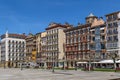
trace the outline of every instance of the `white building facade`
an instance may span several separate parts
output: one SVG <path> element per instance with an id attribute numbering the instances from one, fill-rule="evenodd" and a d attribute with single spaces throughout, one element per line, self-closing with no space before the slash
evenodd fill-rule
<path id="1" fill-rule="evenodd" d="M 1 62 L 4 67 L 20 67 L 20 63 L 23 62 L 24 62 L 25 58 L 26 44 L 26 42 L 24 38 L 25 38 L 25 35 L 14 34 L 10 34 L 6 33 L 6 34 L 1 36 L 1 57 L 0 55 L 1 59 Z"/>
<path id="2" fill-rule="evenodd" d="M 107 46 L 106 44 L 107 48 L 108 55 L 112 55 L 116 54 L 120 56 L 120 11 L 112 13 L 106 15 L 107 22 L 106 20 L 107 32 L 106 31 L 107 36 L 106 38 L 107 40 Z"/>

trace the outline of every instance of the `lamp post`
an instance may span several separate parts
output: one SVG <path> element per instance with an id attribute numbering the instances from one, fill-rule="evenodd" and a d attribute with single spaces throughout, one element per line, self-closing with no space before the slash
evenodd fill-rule
<path id="1" fill-rule="evenodd" d="M 6 67 L 6 58 L 4 54 L 3 61 L 3 66 L 5 70 Z"/>
<path id="2" fill-rule="evenodd" d="M 5 68 L 5 59 L 4 61 L 4 70 Z"/>
<path id="3" fill-rule="evenodd" d="M 20 66 L 20 70 L 23 70 L 22 64 L 23 66 L 22 61 L 21 59 Z"/>
<path id="4" fill-rule="evenodd" d="M 20 70 L 22 70 L 22 61 L 20 64 Z"/>
<path id="5" fill-rule="evenodd" d="M 44 61 L 44 69 L 46 69 L 46 58 Z"/>
<path id="6" fill-rule="evenodd" d="M 94 61 L 93 65 L 93 69 L 97 68 L 96 67 L 95 62 L 95 52 L 93 55 L 93 63 Z"/>
<path id="7" fill-rule="evenodd" d="M 46 65 L 47 59 L 47 58 L 45 54 L 44 55 L 43 59 L 42 57 L 43 61 L 43 69 L 46 69 L 47 67 L 47 63 Z M 41 60 L 41 57 L 40 58 Z"/>
<path id="8" fill-rule="evenodd" d="M 54 72 L 54 53 L 52 53 L 52 72 Z"/>
<path id="9" fill-rule="evenodd" d="M 23 65 L 22 67 L 24 58 L 24 53 L 20 55 L 21 60 L 20 63 L 21 61 L 20 65 L 20 69 L 23 70 Z"/>
<path id="10" fill-rule="evenodd" d="M 91 56 L 89 52 L 89 65 L 88 69 L 90 72 L 91 68 Z"/>
<path id="11" fill-rule="evenodd" d="M 63 58 L 63 70 L 65 70 L 65 55 Z"/>
<path id="12" fill-rule="evenodd" d="M 77 61 L 75 61 L 75 71 L 77 71 Z"/>

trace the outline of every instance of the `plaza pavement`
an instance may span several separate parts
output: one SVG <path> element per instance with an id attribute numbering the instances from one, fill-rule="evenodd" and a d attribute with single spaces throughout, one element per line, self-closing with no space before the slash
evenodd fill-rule
<path id="1" fill-rule="evenodd" d="M 55 70 L 55 71 L 53 74 L 51 70 L 35 69 L 25 69 L 21 70 L 18 68 L 9 68 L 11 69 L 7 68 L 7 69 L 0 68 L 0 80 L 107 80 L 111 79 L 120 78 L 120 73 L 118 72 L 103 72 L 89 71 L 91 72 L 87 71 L 83 71 L 77 70 L 78 71 L 72 70 L 65 70 L 67 71 L 61 70 Z"/>

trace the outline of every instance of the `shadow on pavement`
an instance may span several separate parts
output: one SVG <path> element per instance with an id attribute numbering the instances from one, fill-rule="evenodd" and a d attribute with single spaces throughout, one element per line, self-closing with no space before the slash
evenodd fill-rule
<path id="1" fill-rule="evenodd" d="M 115 78 L 117 79 L 109 79 L 112 80 L 120 80 L 120 78 Z"/>
<path id="2" fill-rule="evenodd" d="M 62 74 L 67 75 L 71 75 L 73 74 L 67 73 L 63 73 L 59 72 L 55 72 L 52 74 Z"/>

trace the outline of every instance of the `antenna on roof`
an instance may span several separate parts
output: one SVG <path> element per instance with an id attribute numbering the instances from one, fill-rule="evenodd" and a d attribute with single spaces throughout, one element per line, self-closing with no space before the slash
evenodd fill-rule
<path id="1" fill-rule="evenodd" d="M 5 35 L 7 39 L 8 36 L 8 28 L 6 26 L 6 32 Z"/>
<path id="2" fill-rule="evenodd" d="M 29 29 L 29 33 L 31 33 L 31 29 Z"/>

